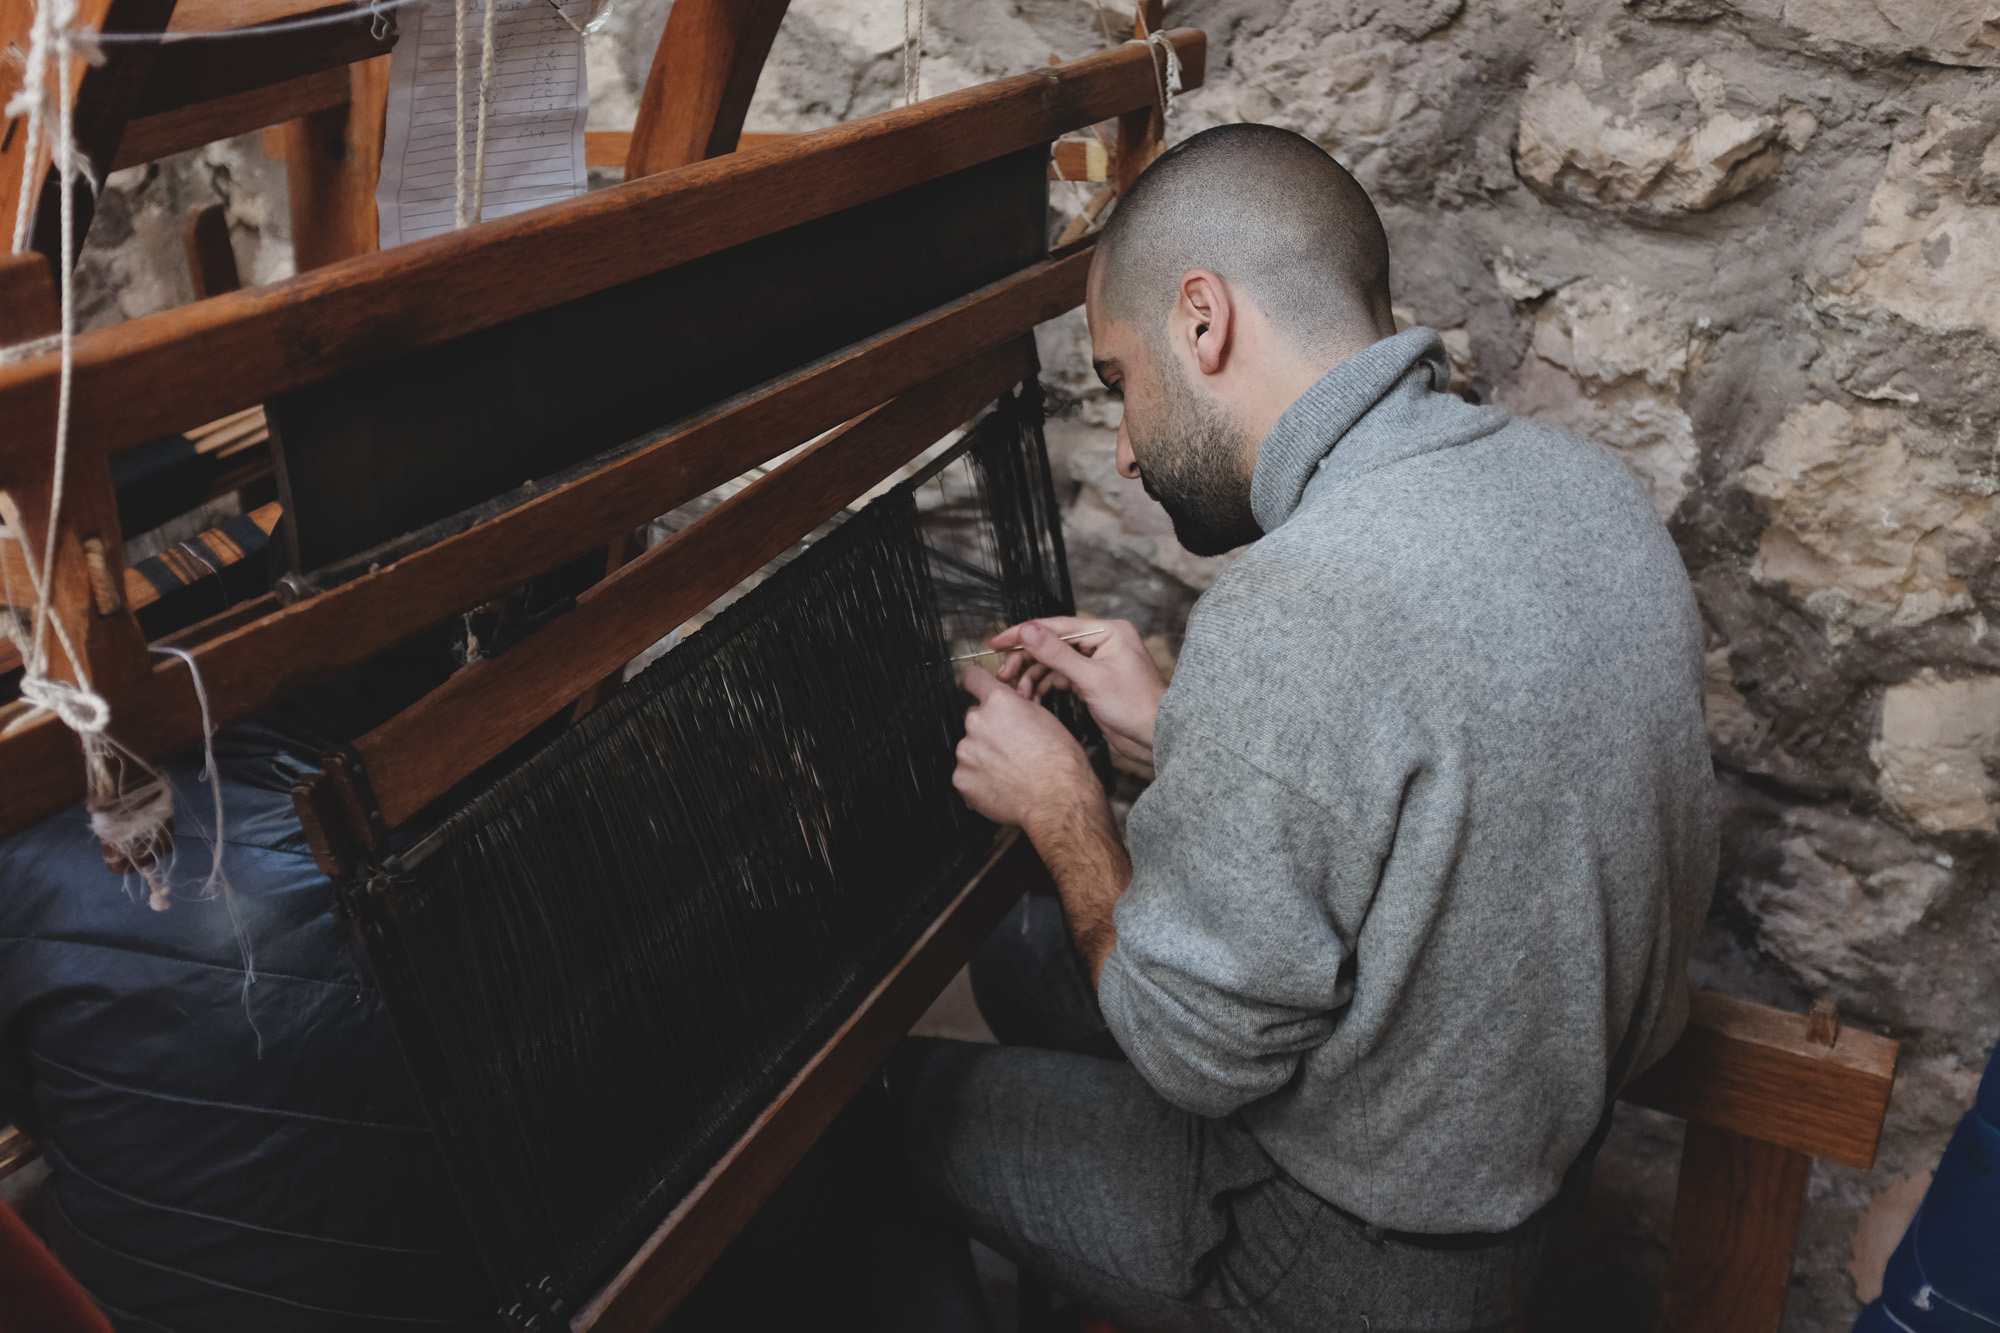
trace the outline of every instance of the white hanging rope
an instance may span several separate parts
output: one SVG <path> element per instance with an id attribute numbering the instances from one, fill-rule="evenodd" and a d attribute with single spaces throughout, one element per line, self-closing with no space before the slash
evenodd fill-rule
<path id="1" fill-rule="evenodd" d="M 474 175 L 472 194 L 472 221 L 476 223 L 483 219 L 483 206 L 489 109 L 491 104 L 495 69 L 495 29 L 498 0 L 484 0 L 481 46 L 481 61 Z"/>
<path id="2" fill-rule="evenodd" d="M 904 0 L 904 43 L 903 47 L 904 105 L 912 105 L 921 99 L 921 70 L 924 26 L 926 18 L 925 0 Z"/>
<path id="3" fill-rule="evenodd" d="M 1183 73 L 1181 61 L 1171 41 L 1162 32 L 1149 32 L 1144 39 L 1151 53 L 1157 51 L 1164 53 L 1164 66 L 1157 57 L 1153 61 L 1158 82 L 1163 119 L 1172 118 L 1175 113 L 1175 99 L 1183 90 Z"/>
<path id="4" fill-rule="evenodd" d="M 467 0 L 454 0 L 455 30 L 454 126 L 455 168 L 454 227 L 461 229 L 468 225 L 470 218 L 467 195 L 465 126 L 466 112 L 466 34 Z"/>
<path id="5" fill-rule="evenodd" d="M 467 0 L 454 0 L 455 29 L 455 121 L 454 130 L 455 160 L 454 227 L 460 229 L 482 220 L 489 116 L 496 70 L 495 56 L 497 0 L 485 0 L 481 23 L 480 69 L 472 166 L 468 174 L 466 85 L 468 68 L 467 37 Z M 557 4 L 556 9 L 574 29 L 582 31 Z"/>

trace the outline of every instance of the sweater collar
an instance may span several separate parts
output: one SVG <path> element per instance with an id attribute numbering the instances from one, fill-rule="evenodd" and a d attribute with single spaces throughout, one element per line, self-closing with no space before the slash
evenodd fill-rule
<path id="1" fill-rule="evenodd" d="M 1449 369 L 1441 339 L 1432 329 L 1416 327 L 1382 340 L 1338 364 L 1295 401 L 1268 433 L 1260 447 L 1251 482 L 1251 511 L 1260 528 L 1268 534 L 1288 520 L 1297 509 L 1309 483 L 1337 448 L 1342 464 L 1370 449 L 1374 437 L 1397 431 L 1385 419 L 1383 429 L 1370 430 L 1377 409 L 1391 399 L 1419 399 L 1443 388 L 1449 382 Z M 1404 417 L 1404 411 L 1381 415 Z"/>

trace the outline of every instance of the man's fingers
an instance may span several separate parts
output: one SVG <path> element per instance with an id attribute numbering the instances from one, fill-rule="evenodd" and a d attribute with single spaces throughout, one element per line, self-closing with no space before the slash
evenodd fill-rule
<path id="1" fill-rule="evenodd" d="M 1052 624 L 1045 627 L 1042 623 L 1029 622 L 1017 627 L 1022 647 L 1042 665 L 1072 681 L 1076 681 L 1089 673 L 1092 666 L 1090 659 L 1055 632 Z"/>
<path id="2" fill-rule="evenodd" d="M 977 666 L 968 666 L 961 675 L 960 680 L 961 687 L 979 703 L 983 703 L 996 691 L 1006 692 L 1007 688 L 992 674 Z"/>
<path id="3" fill-rule="evenodd" d="M 1006 628 L 991 638 L 989 642 L 995 648 L 1014 648 L 1022 646 L 1021 631 L 1031 625 L 1042 627 L 1059 636 L 1102 630 L 1109 631 L 1116 622 L 1071 616 L 1048 616 Z M 1100 638 L 1109 637 L 1108 633 L 1082 642 L 1095 643 Z"/>

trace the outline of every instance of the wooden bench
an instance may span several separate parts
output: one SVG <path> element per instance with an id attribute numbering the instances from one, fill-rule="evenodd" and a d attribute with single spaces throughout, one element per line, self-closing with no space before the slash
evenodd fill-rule
<path id="1" fill-rule="evenodd" d="M 1872 1166 L 1892 1086 L 1898 1043 L 1836 1022 L 1829 1010 L 1800 1015 L 1697 989 L 1687 1031 L 1672 1052 L 1624 1092 L 1623 1100 L 1688 1121 L 1659 1306 L 1658 1333 L 1773 1333 L 1780 1325 L 1812 1157 L 1864 1170 Z M 595 1317 L 679 1298 L 831 1120 L 831 1110 L 847 1099 L 964 961 L 1037 867 L 1016 848 L 978 877 L 775 1103 L 764 1121 L 715 1168 L 590 1313 Z M 36 1150 L 17 1130 L 0 1127 L 0 1178 L 32 1159 Z"/>

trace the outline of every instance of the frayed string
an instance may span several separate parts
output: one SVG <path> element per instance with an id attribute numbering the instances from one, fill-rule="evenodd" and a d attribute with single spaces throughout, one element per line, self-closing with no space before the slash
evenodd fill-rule
<path id="1" fill-rule="evenodd" d="M 190 652 L 177 647 L 154 645 L 150 651 L 179 658 L 189 669 L 202 717 L 204 764 L 200 780 L 208 784 L 212 790 L 214 823 L 210 836 L 212 858 L 209 874 L 197 896 L 204 899 L 220 897 L 228 914 L 243 963 L 242 1000 L 246 1017 L 256 1039 L 258 1057 L 262 1055 L 262 1033 L 257 1029 L 251 1002 L 251 990 L 256 978 L 252 940 L 238 907 L 224 867 L 224 797 L 214 749 L 215 728 L 205 685 L 195 659 Z"/>

